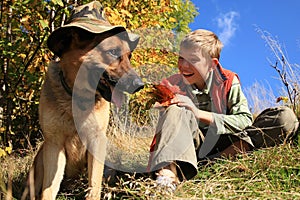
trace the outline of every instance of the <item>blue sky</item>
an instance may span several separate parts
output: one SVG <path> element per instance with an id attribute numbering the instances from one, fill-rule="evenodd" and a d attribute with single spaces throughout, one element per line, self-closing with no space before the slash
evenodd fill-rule
<path id="1" fill-rule="evenodd" d="M 196 17 L 194 22 L 189 25 L 192 30 L 200 28 L 208 29 L 216 33 L 222 41 L 224 45 L 220 61 L 223 67 L 231 70 L 239 74 L 243 88 L 250 88 L 256 81 L 267 86 L 271 85 L 275 95 L 282 85 L 275 70 L 270 67 L 270 61 L 275 62 L 275 56 L 255 28 L 258 27 L 262 30 L 268 32 L 280 42 L 284 50 L 287 50 L 288 61 L 292 64 L 296 63 L 300 64 L 300 0 L 192 0 L 198 9 L 199 15 Z"/>

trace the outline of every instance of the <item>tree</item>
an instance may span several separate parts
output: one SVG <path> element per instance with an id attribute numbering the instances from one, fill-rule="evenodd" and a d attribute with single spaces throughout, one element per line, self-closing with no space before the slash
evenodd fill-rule
<path id="1" fill-rule="evenodd" d="M 55 29 L 64 24 L 73 6 L 85 4 L 90 1 L 48 0 L 41 1 L 27 0 L 23 0 L 8 1 L 2 0 L 0 3 L 0 24 L 1 28 L 0 37 L 0 47 L 1 53 L 0 64 L 1 68 L 0 79 L 0 157 L 8 153 L 12 150 L 12 144 L 14 144 L 14 149 L 27 148 L 35 144 L 37 138 L 42 137 L 38 122 L 38 109 L 39 93 L 49 61 L 53 58 L 53 54 L 46 48 L 46 41 L 50 33 Z M 132 62 L 134 66 L 149 82 L 160 77 L 162 71 L 157 67 L 165 66 L 163 71 L 168 74 L 176 64 L 177 60 L 176 56 L 177 44 L 182 34 L 186 33 L 190 30 L 188 25 L 198 13 L 190 0 L 149 0 L 145 1 L 127 0 L 104 0 L 101 2 L 105 9 L 108 20 L 113 24 L 121 24 L 129 30 L 139 33 L 141 37 L 139 46 L 133 55 Z M 151 75 L 150 79 L 147 74 Z M 151 68 L 147 68 L 150 64 Z"/>

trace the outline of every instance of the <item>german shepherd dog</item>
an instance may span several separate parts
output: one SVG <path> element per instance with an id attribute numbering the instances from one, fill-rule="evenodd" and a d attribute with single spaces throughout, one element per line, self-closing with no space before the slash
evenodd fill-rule
<path id="1" fill-rule="evenodd" d="M 51 200 L 55 198 L 59 190 L 61 182 L 64 177 L 74 177 L 80 173 L 87 163 L 88 178 L 89 186 L 86 199 L 100 199 L 106 147 L 106 132 L 109 121 L 110 106 L 110 102 L 119 103 L 124 91 L 130 93 L 134 93 L 143 87 L 143 83 L 131 67 L 130 60 L 132 48 L 128 39 L 128 33 L 117 28 L 100 34 L 95 34 L 79 28 L 73 27 L 65 28 L 63 43 L 51 44 L 61 59 L 58 61 L 53 61 L 50 65 L 42 88 L 40 100 L 39 115 L 40 123 L 44 136 L 44 142 L 35 157 L 33 165 L 29 173 L 27 193 L 29 187 L 30 199 L 36 199 Z"/>

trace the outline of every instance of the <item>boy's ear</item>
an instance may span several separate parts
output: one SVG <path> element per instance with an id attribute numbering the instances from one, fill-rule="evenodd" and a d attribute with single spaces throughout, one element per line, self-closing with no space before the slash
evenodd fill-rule
<path id="1" fill-rule="evenodd" d="M 212 68 L 216 68 L 218 66 L 219 62 L 220 61 L 216 58 L 212 58 Z"/>

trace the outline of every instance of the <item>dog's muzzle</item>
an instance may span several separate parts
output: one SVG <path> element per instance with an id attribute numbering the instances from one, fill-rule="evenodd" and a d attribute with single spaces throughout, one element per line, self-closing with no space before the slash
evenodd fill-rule
<path id="1" fill-rule="evenodd" d="M 134 70 L 131 70 L 126 73 L 121 77 L 117 78 L 110 76 L 106 70 L 101 70 L 97 69 L 99 70 L 92 70 L 89 74 L 89 79 L 90 85 L 95 85 L 96 82 L 97 84 L 96 90 L 102 94 L 100 95 L 108 101 L 112 101 L 112 89 L 114 90 L 118 90 L 124 92 L 126 92 L 132 94 L 138 91 L 144 87 L 144 84 L 140 78 Z"/>
<path id="2" fill-rule="evenodd" d="M 144 84 L 140 78 L 136 73 L 134 70 L 130 70 L 129 72 L 125 74 L 119 79 L 115 85 L 114 84 L 115 89 L 117 89 L 121 91 L 127 92 L 131 94 L 132 94 L 138 91 L 144 87 Z"/>

